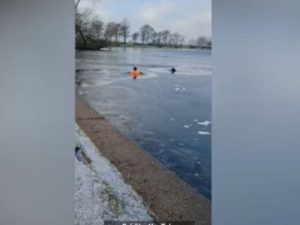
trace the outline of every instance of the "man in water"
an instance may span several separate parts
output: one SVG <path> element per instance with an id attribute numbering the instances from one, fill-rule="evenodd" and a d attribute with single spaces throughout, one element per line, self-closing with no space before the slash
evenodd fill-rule
<path id="1" fill-rule="evenodd" d="M 171 70 L 170 70 L 173 75 L 176 71 L 177 70 L 173 67 L 172 66 Z"/>
<path id="2" fill-rule="evenodd" d="M 133 69 L 129 71 L 129 74 L 133 77 L 131 78 L 135 79 L 140 75 L 143 73 L 136 68 L 138 67 L 134 67 Z"/>

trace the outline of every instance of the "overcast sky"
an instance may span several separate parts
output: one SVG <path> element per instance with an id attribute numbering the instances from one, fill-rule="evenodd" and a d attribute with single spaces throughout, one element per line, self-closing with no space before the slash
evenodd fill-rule
<path id="1" fill-rule="evenodd" d="M 211 0 L 82 0 L 79 7 L 81 10 L 88 7 L 93 9 L 93 14 L 100 17 L 105 23 L 112 21 L 115 22 L 121 22 L 124 18 L 128 19 L 131 26 L 129 31 L 132 33 L 139 30 L 140 27 L 145 24 L 149 24 L 157 31 L 168 29 L 173 32 L 178 32 L 185 36 L 187 41 L 190 39 L 194 39 L 200 36 L 211 36 Z"/>

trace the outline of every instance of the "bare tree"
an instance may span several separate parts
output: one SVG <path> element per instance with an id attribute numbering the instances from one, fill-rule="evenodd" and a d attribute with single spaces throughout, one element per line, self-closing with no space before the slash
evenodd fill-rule
<path id="1" fill-rule="evenodd" d="M 207 38 L 207 48 L 212 48 L 212 42 L 211 38 Z"/>
<path id="2" fill-rule="evenodd" d="M 125 45 L 130 35 L 130 26 L 129 22 L 126 18 L 120 23 L 110 22 L 105 25 L 99 18 L 95 17 L 91 19 L 93 14 L 91 8 L 83 8 L 81 3 L 87 1 L 96 3 L 101 0 L 74 0 L 75 2 L 76 22 L 75 20 L 76 32 L 76 46 L 85 47 L 90 47 L 97 46 L 97 48 L 102 45 L 108 45 L 114 37 L 115 42 L 118 42 L 118 38 L 122 37 L 122 41 Z M 168 30 L 161 31 L 159 32 L 155 32 L 154 28 L 147 24 L 141 27 L 139 32 L 136 32 L 131 35 L 133 43 L 137 43 L 139 38 L 143 44 L 148 44 L 152 43 L 153 45 L 162 46 L 171 46 L 175 47 L 182 46 L 184 42 L 184 36 L 178 33 L 172 33 Z M 203 37 L 196 38 L 198 39 L 190 41 L 190 45 L 194 47 L 211 47 L 211 40 L 207 38 Z"/>
<path id="3" fill-rule="evenodd" d="M 132 34 L 132 39 L 134 43 L 136 43 L 138 39 L 139 35 L 139 34 L 140 33 L 136 32 Z"/>
<path id="4" fill-rule="evenodd" d="M 177 32 L 173 34 L 172 33 L 171 38 L 173 42 L 172 44 L 176 46 L 176 47 L 181 46 L 182 46 L 182 45 L 184 41 L 184 36 L 183 36 Z"/>
<path id="5" fill-rule="evenodd" d="M 81 1 L 82 0 L 77 0 L 75 3 L 75 9 L 77 9 L 79 4 Z"/>
<path id="6" fill-rule="evenodd" d="M 91 10 L 87 9 L 82 13 L 79 13 L 76 9 L 75 20 L 76 36 L 76 40 L 81 42 L 81 41 L 86 45 L 88 41 L 87 38 L 88 40 L 88 20 L 87 18 L 90 11 Z"/>
<path id="7" fill-rule="evenodd" d="M 104 46 L 107 46 L 108 42 L 106 42 L 103 36 L 104 30 L 104 24 L 101 20 L 96 17 L 92 18 L 93 15 L 95 15 L 91 5 L 89 8 L 87 3 L 84 7 L 82 4 L 86 2 L 90 3 L 94 5 L 100 2 L 102 0 L 74 0 L 75 4 L 75 17 L 76 39 L 76 47 L 81 48 L 98 49 Z M 109 36 L 110 41 L 112 36 L 108 34 L 113 32 L 106 32 L 106 36 Z"/>
<path id="8" fill-rule="evenodd" d="M 75 9 L 78 9 L 79 4 L 83 1 L 81 0 L 75 0 Z M 98 3 L 101 1 L 99 0 L 85 0 L 93 3 Z"/>
<path id="9" fill-rule="evenodd" d="M 171 46 L 175 46 L 175 39 L 174 34 L 170 33 L 168 40 L 168 45 Z"/>
<path id="10" fill-rule="evenodd" d="M 158 32 L 156 36 L 156 43 L 159 45 L 161 45 L 163 41 L 163 32 Z"/>
<path id="11" fill-rule="evenodd" d="M 129 30 L 130 26 L 128 20 L 126 19 L 125 18 L 121 24 L 120 31 L 120 33 L 123 38 L 123 43 L 125 44 L 129 35 Z"/>
<path id="12" fill-rule="evenodd" d="M 145 25 L 141 27 L 140 30 L 140 37 L 143 44 L 148 43 L 152 36 L 154 32 L 154 29 L 149 25 Z"/>
<path id="13" fill-rule="evenodd" d="M 106 26 L 105 33 L 104 31 L 104 36 L 105 40 L 110 41 L 111 41 L 113 36 L 114 36 L 114 31 L 116 24 L 115 22 L 109 22 Z"/>
<path id="14" fill-rule="evenodd" d="M 83 11 L 84 12 L 79 12 L 78 7 L 82 0 L 75 0 L 75 25 L 76 37 L 76 41 L 81 42 L 83 42 L 84 45 L 87 45 L 88 41 L 89 30 L 88 25 L 89 25 L 88 16 L 89 15 L 91 14 L 91 9 L 88 8 Z"/>
<path id="15" fill-rule="evenodd" d="M 91 25 L 92 35 L 94 39 L 99 40 L 102 38 L 104 27 L 104 23 L 100 20 L 98 18 L 94 18 L 92 22 L 91 21 Z"/>
<path id="16" fill-rule="evenodd" d="M 208 41 L 206 37 L 199 37 L 198 39 L 197 37 L 196 44 L 197 46 L 201 48 L 203 48 L 207 47 L 207 45 Z"/>
<path id="17" fill-rule="evenodd" d="M 171 32 L 168 30 L 164 30 L 166 31 L 162 31 L 162 42 L 165 46 L 166 45 L 169 43 L 169 39 L 171 35 Z"/>
<path id="18" fill-rule="evenodd" d="M 115 26 L 113 28 L 113 34 L 115 38 L 115 41 L 118 42 L 118 37 L 120 36 L 121 28 L 121 24 L 119 23 L 115 23 Z"/>
<path id="19" fill-rule="evenodd" d="M 150 42 L 153 44 L 157 44 L 157 39 L 158 33 L 157 32 L 153 32 L 150 38 Z"/>
<path id="20" fill-rule="evenodd" d="M 183 45 L 185 38 L 183 35 L 181 35 L 179 41 L 180 46 L 184 46 Z"/>

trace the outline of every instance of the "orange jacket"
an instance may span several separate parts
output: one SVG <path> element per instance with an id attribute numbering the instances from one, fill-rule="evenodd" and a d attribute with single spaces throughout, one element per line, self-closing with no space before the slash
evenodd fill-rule
<path id="1" fill-rule="evenodd" d="M 141 73 L 139 70 L 130 70 L 129 73 L 131 76 L 136 77 L 142 74 Z"/>

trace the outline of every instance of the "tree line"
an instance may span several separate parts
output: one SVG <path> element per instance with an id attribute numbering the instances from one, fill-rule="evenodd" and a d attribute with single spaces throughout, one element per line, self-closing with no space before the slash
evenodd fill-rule
<path id="1" fill-rule="evenodd" d="M 89 9 L 80 14 L 76 9 L 76 19 L 75 23 L 76 33 L 76 49 L 99 49 L 112 46 L 140 46 L 172 47 L 176 48 L 180 47 L 201 48 L 211 48 L 211 39 L 204 37 L 200 37 L 195 40 L 191 40 L 185 45 L 185 37 L 177 32 L 174 33 L 168 30 L 157 31 L 151 26 L 147 24 L 143 25 L 138 31 L 131 33 L 130 30 L 130 22 L 126 19 L 120 22 L 108 22 L 106 24 L 97 17 L 90 19 L 89 17 L 90 13 Z"/>

